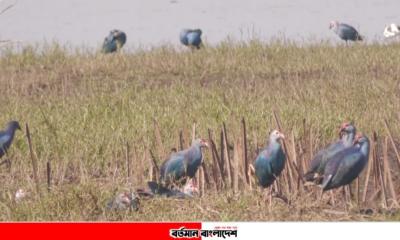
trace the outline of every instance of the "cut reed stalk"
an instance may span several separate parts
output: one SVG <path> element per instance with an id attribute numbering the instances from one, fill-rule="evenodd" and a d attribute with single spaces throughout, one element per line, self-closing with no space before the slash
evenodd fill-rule
<path id="1" fill-rule="evenodd" d="M 26 123 L 26 135 L 28 143 L 30 154 L 32 164 L 33 176 L 36 188 L 36 191 L 39 196 L 41 195 L 40 192 L 40 188 L 38 176 L 38 166 L 36 157 L 33 149 L 30 132 L 29 129 L 28 123 Z"/>
<path id="2" fill-rule="evenodd" d="M 243 138 L 242 136 L 243 142 L 243 150 L 244 168 L 244 173 L 247 185 L 248 184 L 250 184 L 250 179 L 247 173 L 248 173 L 248 166 L 249 162 L 248 161 L 247 136 L 247 132 L 245 119 L 243 116 L 242 120 Z"/>

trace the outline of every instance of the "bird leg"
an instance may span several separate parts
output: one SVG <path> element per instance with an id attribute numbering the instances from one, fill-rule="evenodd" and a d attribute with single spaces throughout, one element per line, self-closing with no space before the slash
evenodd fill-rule
<path id="1" fill-rule="evenodd" d="M 323 199 L 324 191 L 325 190 L 321 189 L 319 197 L 319 207 L 322 207 L 323 203 Z"/>
<path id="2" fill-rule="evenodd" d="M 330 193 L 331 201 L 332 206 L 334 207 L 335 205 L 335 199 L 333 189 Z"/>
<path id="3" fill-rule="evenodd" d="M 272 188 L 269 188 L 269 209 L 271 212 L 272 208 L 272 190 L 273 192 Z"/>

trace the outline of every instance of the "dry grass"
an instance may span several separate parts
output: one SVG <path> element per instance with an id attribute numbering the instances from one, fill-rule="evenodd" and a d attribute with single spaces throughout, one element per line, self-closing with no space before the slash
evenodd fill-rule
<path id="1" fill-rule="evenodd" d="M 37 159 L 41 197 L 36 192 L 29 149 L 25 135 L 19 131 L 10 152 L 11 169 L 0 166 L 0 220 L 137 220 L 163 221 L 178 220 L 369 220 L 397 220 L 400 215 L 377 214 L 370 216 L 359 215 L 354 198 L 348 214 L 342 214 L 344 206 L 340 200 L 336 207 L 317 203 L 318 188 L 305 188 L 296 183 L 298 174 L 293 164 L 280 183 L 284 193 L 295 187 L 295 194 L 289 196 L 291 205 L 275 200 L 270 210 L 257 187 L 249 190 L 244 173 L 242 117 L 246 119 L 249 162 L 255 158 L 256 148 L 264 146 L 268 131 L 277 127 L 272 112 L 274 108 L 279 116 L 284 133 L 294 139 L 287 142 L 291 161 L 298 161 L 296 166 L 306 166 L 313 152 L 336 137 L 336 128 L 344 120 L 352 120 L 360 130 L 372 137 L 373 130 L 378 134 L 377 162 L 384 157 L 383 139 L 388 134 L 382 121 L 386 117 L 396 146 L 400 129 L 400 54 L 400 45 L 356 45 L 349 47 L 322 44 L 300 47 L 293 44 L 276 42 L 266 45 L 255 41 L 248 43 L 235 43 L 225 42 L 214 48 L 207 48 L 193 53 L 177 51 L 170 47 L 163 47 L 127 54 L 103 55 L 68 49 L 55 45 L 39 50 L 29 46 L 18 53 L 3 49 L 0 65 L 0 98 L 1 106 L 0 125 L 13 118 L 29 124 L 34 152 Z M 202 197 L 190 200 L 155 199 L 143 201 L 140 212 L 110 213 L 105 212 L 105 204 L 116 192 L 126 188 L 143 187 L 150 177 L 151 159 L 150 149 L 159 164 L 172 147 L 179 148 L 179 135 L 181 130 L 185 147 L 190 143 L 192 124 L 196 123 L 196 134 L 207 139 L 210 128 L 220 155 L 220 133 L 223 121 L 226 125 L 229 153 L 233 165 L 232 180 L 236 194 L 219 180 L 210 150 L 204 155 L 210 181 Z M 380 175 L 372 175 L 368 200 L 360 206 L 376 209 L 395 207 L 392 192 L 387 189 L 388 207 L 382 202 L 382 191 L 373 197 L 371 192 L 380 187 L 374 178 Z M 400 191 L 399 166 L 390 141 L 387 152 L 395 194 Z M 11 199 L 18 188 L 24 188 L 31 192 L 30 198 L 18 204 Z M 51 162 L 52 191 L 47 192 L 46 163 Z M 128 160 L 131 164 L 131 181 L 127 181 L 126 141 L 129 145 Z M 159 137 L 155 134 L 154 118 L 160 127 Z M 363 190 L 365 176 L 361 177 L 360 186 Z M 321 209 L 340 211 L 328 214 Z"/>

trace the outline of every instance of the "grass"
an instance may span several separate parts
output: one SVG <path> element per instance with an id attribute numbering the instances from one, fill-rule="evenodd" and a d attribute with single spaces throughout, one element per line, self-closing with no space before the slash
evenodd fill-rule
<path id="1" fill-rule="evenodd" d="M 196 123 L 197 136 L 207 138 L 209 128 L 218 136 L 222 123 L 226 123 L 231 145 L 241 134 L 241 117 L 246 119 L 251 161 L 255 156 L 255 148 L 264 146 L 268 132 L 276 127 L 272 113 L 274 109 L 279 115 L 286 135 L 293 132 L 295 142 L 302 143 L 310 130 L 314 137 L 310 145 L 313 152 L 336 138 L 336 129 L 342 121 L 354 121 L 358 129 L 371 136 L 375 130 L 380 138 L 387 135 L 382 120 L 387 119 L 396 142 L 400 132 L 400 64 L 400 44 L 378 45 L 332 46 L 326 43 L 304 46 L 278 41 L 268 44 L 253 41 L 248 43 L 224 42 L 217 46 L 193 52 L 177 50 L 168 46 L 160 47 L 147 51 L 138 50 L 133 53 L 105 55 L 78 50 L 72 50 L 56 44 L 42 48 L 26 47 L 18 52 L 3 48 L 0 60 L 0 126 L 12 119 L 29 124 L 34 149 L 38 162 L 41 196 L 35 193 L 29 149 L 24 133 L 18 132 L 10 153 L 11 169 L 0 166 L 0 220 L 32 221 L 81 220 L 134 220 L 143 221 L 218 220 L 256 221 L 273 220 L 398 220 L 400 215 L 376 214 L 369 216 L 357 214 L 354 206 L 351 214 L 325 214 L 315 201 L 314 187 L 288 207 L 277 199 L 270 211 L 258 190 L 243 190 L 235 194 L 229 189 L 219 191 L 209 190 L 200 198 L 189 200 L 155 199 L 143 201 L 139 212 L 107 213 L 105 209 L 106 202 L 122 189 L 143 187 L 149 178 L 150 156 L 148 149 L 156 151 L 158 164 L 167 156 L 169 149 L 178 146 L 181 129 L 187 145 L 191 136 L 191 126 Z M 18 204 L 13 201 L 13 195 L 18 188 L 24 188 L 31 193 L 29 198 Z M 129 143 L 132 181 L 126 179 L 125 142 Z M 52 185 L 50 193 L 46 189 L 46 162 L 52 165 Z M 154 133 L 154 119 L 158 123 L 164 151 L 160 151 Z M 301 158 L 308 160 L 312 153 L 296 145 Z M 392 173 L 397 193 L 400 188 L 398 171 Z M 389 146 L 390 161 L 397 170 L 396 160 Z M 212 165 L 210 152 L 206 150 L 205 163 Z M 366 205 L 373 208 L 381 208 L 378 200 Z"/>

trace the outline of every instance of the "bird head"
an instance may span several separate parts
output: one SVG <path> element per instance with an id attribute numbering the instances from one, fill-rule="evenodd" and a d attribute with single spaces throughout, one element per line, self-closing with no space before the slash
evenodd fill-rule
<path id="1" fill-rule="evenodd" d="M 339 21 L 331 21 L 329 25 L 329 29 L 331 29 L 337 27 L 339 23 L 337 22 Z"/>
<path id="2" fill-rule="evenodd" d="M 270 134 L 270 141 L 277 141 L 281 139 L 285 139 L 285 138 L 284 134 L 277 130 L 273 130 Z"/>
<path id="3" fill-rule="evenodd" d="M 208 149 L 209 145 L 208 143 L 205 139 L 197 138 L 199 139 L 195 139 L 192 144 L 193 145 L 198 145 L 200 147 L 207 147 Z"/>
<path id="4" fill-rule="evenodd" d="M 358 144 L 361 145 L 365 143 L 369 142 L 369 141 L 368 137 L 364 134 L 363 133 L 359 133 L 355 136 L 354 145 Z"/>
<path id="5" fill-rule="evenodd" d="M 21 130 L 21 127 L 18 121 L 11 121 L 7 124 L 7 128 L 13 129 L 15 130 L 19 129 L 17 130 Z"/>
<path id="6" fill-rule="evenodd" d="M 356 132 L 356 128 L 354 126 L 351 122 L 346 122 L 342 123 L 339 129 L 339 136 L 341 139 L 344 134 L 354 133 Z"/>

